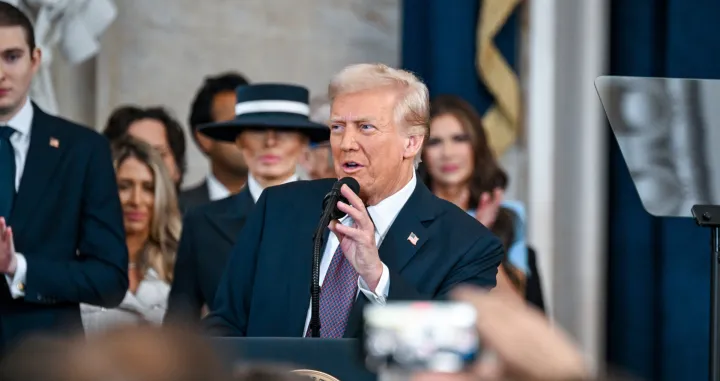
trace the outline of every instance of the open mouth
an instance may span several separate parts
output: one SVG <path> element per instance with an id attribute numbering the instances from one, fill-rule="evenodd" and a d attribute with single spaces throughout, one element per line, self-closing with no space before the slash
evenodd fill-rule
<path id="1" fill-rule="evenodd" d="M 356 162 L 352 161 L 347 161 L 342 164 L 343 171 L 347 173 L 350 173 L 355 172 L 363 168 L 364 167 L 360 164 Z"/>

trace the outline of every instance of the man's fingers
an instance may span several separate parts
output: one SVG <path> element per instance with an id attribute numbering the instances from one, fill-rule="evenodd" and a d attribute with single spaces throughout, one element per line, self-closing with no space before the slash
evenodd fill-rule
<path id="1" fill-rule="evenodd" d="M 343 225 L 344 224 L 337 223 L 334 227 L 334 233 L 339 234 L 344 237 L 348 237 L 357 242 L 361 244 L 366 244 L 366 242 L 362 242 L 365 236 L 364 232 L 360 229 Z"/>
<path id="2" fill-rule="evenodd" d="M 346 184 L 341 187 L 341 194 L 347 199 L 350 204 L 358 213 L 351 214 L 348 210 L 340 209 L 340 202 L 338 202 L 338 208 L 351 216 L 361 229 L 372 231 L 374 232 L 375 228 L 369 216 L 366 208 L 360 197 L 353 192 Z"/>
<path id="3" fill-rule="evenodd" d="M 341 187 L 341 193 L 348 201 L 353 207 L 365 213 L 366 213 L 365 206 L 360 197 L 351 190 L 346 184 Z"/>
<path id="4" fill-rule="evenodd" d="M 345 203 L 341 201 L 338 201 L 337 206 L 339 210 L 348 214 L 353 220 L 354 221 L 360 225 L 359 219 L 361 221 L 364 217 L 363 213 L 359 210 L 350 205 Z"/>
<path id="5" fill-rule="evenodd" d="M 336 227 L 340 225 L 341 227 L 341 225 L 337 220 L 333 220 L 329 223 L 328 227 L 331 231 L 332 232 L 337 236 L 338 240 L 340 240 L 341 241 L 344 235 L 337 231 Z"/>

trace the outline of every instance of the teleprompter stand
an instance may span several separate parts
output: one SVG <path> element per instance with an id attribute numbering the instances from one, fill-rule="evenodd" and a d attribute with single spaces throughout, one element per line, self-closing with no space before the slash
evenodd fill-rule
<path id="1" fill-rule="evenodd" d="M 710 228 L 711 232 L 711 288 L 710 333 L 710 359 L 709 364 L 710 368 L 709 377 L 710 381 L 720 381 L 720 304 L 720 205 L 694 205 L 691 210 L 694 218 L 698 226 Z"/>

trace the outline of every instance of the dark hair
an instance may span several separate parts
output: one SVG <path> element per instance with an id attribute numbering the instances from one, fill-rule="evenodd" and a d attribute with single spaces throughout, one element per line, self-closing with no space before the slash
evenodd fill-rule
<path id="1" fill-rule="evenodd" d="M 216 95 L 223 92 L 233 91 L 240 86 L 248 85 L 249 81 L 241 74 L 233 72 L 228 72 L 214 76 L 206 77 L 202 86 L 198 91 L 191 105 L 191 109 L 188 121 L 191 133 L 195 131 L 199 125 L 207 123 L 214 122 L 211 113 L 213 101 Z"/>
<path id="2" fill-rule="evenodd" d="M 470 191 L 469 209 L 477 208 L 481 195 L 487 192 L 492 192 L 497 188 L 505 189 L 508 184 L 508 177 L 504 170 L 498 164 L 491 149 L 482 123 L 482 119 L 473 106 L 461 98 L 453 95 L 441 95 L 431 100 L 430 115 L 430 120 L 436 117 L 444 115 L 453 115 L 459 122 L 469 136 L 474 154 L 474 169 L 469 183 Z M 431 187 L 431 175 L 424 169 L 421 174 L 427 187 Z"/>
<path id="3" fill-rule="evenodd" d="M 519 274 L 522 272 L 510 262 L 508 256 L 509 251 L 516 237 L 515 232 L 515 221 L 518 215 L 509 208 L 500 207 L 495 222 L 490 228 L 493 234 L 497 236 L 501 240 L 505 253 L 501 261 L 501 265 L 504 269 L 510 281 L 516 289 L 524 294 L 525 290 L 524 280 Z"/>
<path id="4" fill-rule="evenodd" d="M 186 149 L 185 136 L 182 128 L 179 122 L 170 115 L 168 111 L 161 107 L 156 107 L 142 108 L 135 106 L 122 106 L 115 109 L 109 118 L 107 123 L 103 131 L 103 135 L 107 137 L 111 142 L 126 136 L 131 125 L 137 121 L 144 119 L 150 119 L 157 120 L 165 126 L 167 138 L 171 152 L 180 172 L 181 176 L 179 183 L 182 183 L 182 178 L 185 174 L 187 165 L 185 155 Z"/>
<path id="5" fill-rule="evenodd" d="M 13 27 L 17 26 L 21 27 L 24 31 L 27 43 L 31 54 L 36 47 L 34 28 L 30 20 L 25 13 L 18 8 L 4 1 L 0 1 L 0 27 Z"/>

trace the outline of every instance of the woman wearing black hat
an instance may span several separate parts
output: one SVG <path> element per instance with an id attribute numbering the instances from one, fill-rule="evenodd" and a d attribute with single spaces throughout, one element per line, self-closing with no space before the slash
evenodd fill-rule
<path id="1" fill-rule="evenodd" d="M 247 216 L 265 188 L 297 180 L 296 167 L 309 142 L 320 142 L 329 140 L 329 130 L 327 126 L 309 121 L 309 93 L 305 87 L 283 84 L 255 84 L 239 87 L 237 91 L 236 116 L 232 121 L 208 124 L 199 127 L 199 131 L 211 138 L 236 143 L 241 150 L 249 170 L 247 186 L 236 195 L 191 209 L 185 217 L 169 300 L 166 322 L 187 324 L 199 321 L 204 306 L 214 299 L 215 292 L 230 252 Z"/>

